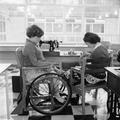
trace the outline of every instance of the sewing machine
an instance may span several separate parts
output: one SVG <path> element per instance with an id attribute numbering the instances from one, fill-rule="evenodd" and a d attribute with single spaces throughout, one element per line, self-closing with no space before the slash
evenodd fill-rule
<path id="1" fill-rule="evenodd" d="M 40 40 L 39 44 L 40 48 L 42 44 L 49 44 L 50 46 L 49 45 L 49 50 L 50 52 L 54 51 L 54 49 L 59 47 L 59 42 L 57 40 L 53 40 L 45 41 Z"/>

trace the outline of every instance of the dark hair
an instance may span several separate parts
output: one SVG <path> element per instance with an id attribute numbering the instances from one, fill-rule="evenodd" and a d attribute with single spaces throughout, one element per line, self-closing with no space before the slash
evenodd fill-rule
<path id="1" fill-rule="evenodd" d="M 85 41 L 83 42 L 88 42 L 92 44 L 97 44 L 95 43 L 100 42 L 100 38 L 97 34 L 89 32 L 87 32 L 84 36 L 83 40 Z"/>
<path id="2" fill-rule="evenodd" d="M 26 34 L 29 38 L 37 36 L 38 37 L 40 37 L 44 35 L 44 33 L 42 29 L 36 25 L 31 25 L 31 26 L 27 28 Z"/>

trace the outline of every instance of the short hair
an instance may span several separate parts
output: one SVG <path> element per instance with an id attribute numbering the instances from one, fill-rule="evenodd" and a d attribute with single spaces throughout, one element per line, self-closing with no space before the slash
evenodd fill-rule
<path id="1" fill-rule="evenodd" d="M 28 27 L 26 33 L 27 37 L 31 38 L 32 37 L 36 37 L 34 36 L 40 37 L 44 35 L 44 33 L 42 29 L 36 25 L 30 25 L 32 26 Z"/>
<path id="2" fill-rule="evenodd" d="M 97 34 L 89 32 L 87 32 L 84 36 L 83 40 L 85 41 L 83 42 L 88 42 L 92 44 L 96 44 L 96 43 L 101 41 L 99 36 Z"/>

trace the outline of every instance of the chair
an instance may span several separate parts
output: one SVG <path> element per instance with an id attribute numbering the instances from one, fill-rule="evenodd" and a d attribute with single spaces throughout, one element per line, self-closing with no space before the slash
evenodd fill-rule
<path id="1" fill-rule="evenodd" d="M 24 64 L 24 57 L 22 53 L 22 48 L 20 47 L 16 49 L 16 56 L 17 64 L 20 70 L 20 73 L 22 90 L 20 96 L 21 94 L 21 99 L 18 104 L 18 105 L 14 110 L 12 113 L 13 114 L 18 114 L 22 115 L 28 113 L 28 104 L 29 102 L 32 107 L 32 108 L 38 112 L 45 114 L 53 114 L 63 110 L 68 103 L 71 96 L 71 90 L 69 84 L 65 81 L 63 77 L 55 73 L 51 73 L 48 65 L 48 67 L 24 67 L 23 62 Z M 59 92 L 62 96 L 61 98 L 65 98 L 64 102 L 62 105 L 56 106 L 56 102 L 55 101 Z M 50 105 L 50 101 L 52 105 L 48 106 L 48 101 Z M 55 61 L 55 65 L 60 63 L 56 63 Z M 56 88 L 57 86 L 57 90 Z M 47 105 L 46 103 L 47 101 Z"/>
<path id="2" fill-rule="evenodd" d="M 86 61 L 91 61 L 86 59 L 87 58 L 83 58 L 81 62 L 81 67 L 80 69 L 72 68 L 71 69 L 71 80 L 72 82 L 75 81 L 73 77 L 72 76 L 73 72 L 76 72 L 80 74 L 81 78 L 80 77 L 81 81 L 80 85 L 73 86 L 73 88 L 71 88 L 76 90 L 74 91 L 77 91 L 82 97 L 82 114 L 85 115 L 85 92 L 91 90 L 91 89 L 95 89 L 96 90 L 95 93 L 95 99 L 97 96 L 97 91 L 99 88 L 103 88 L 103 89 L 107 90 L 106 81 L 95 84 L 89 84 L 85 85 L 85 74 L 96 73 L 106 72 L 105 71 L 104 66 L 102 69 L 98 69 L 90 70 L 92 69 L 87 69 L 87 65 L 88 65 L 90 64 Z M 111 58 L 110 56 L 108 66 L 112 65 L 111 64 Z M 81 89 L 81 93 L 80 91 Z"/>

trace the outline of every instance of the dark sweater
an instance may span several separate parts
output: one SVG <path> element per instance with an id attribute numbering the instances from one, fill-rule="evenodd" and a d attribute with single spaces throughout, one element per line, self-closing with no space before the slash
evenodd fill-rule
<path id="1" fill-rule="evenodd" d="M 98 46 L 92 53 L 91 52 L 90 59 L 87 60 L 92 63 L 90 64 L 92 65 L 88 65 L 89 68 L 101 68 L 105 67 L 109 65 L 109 54 L 107 49 L 102 45 Z"/>
<path id="2" fill-rule="evenodd" d="M 88 63 L 87 68 L 91 70 L 91 71 L 94 70 L 97 72 L 95 73 L 91 73 L 93 72 L 89 73 L 95 77 L 100 78 L 101 78 L 101 79 L 105 77 L 106 73 L 105 75 L 105 72 L 97 73 L 98 70 L 96 69 L 102 69 L 107 66 L 109 66 L 110 62 L 110 59 L 109 54 L 106 48 L 102 45 L 98 46 L 91 54 L 90 57 L 91 58 L 86 61 L 91 62 L 91 64 L 89 64 Z"/>

